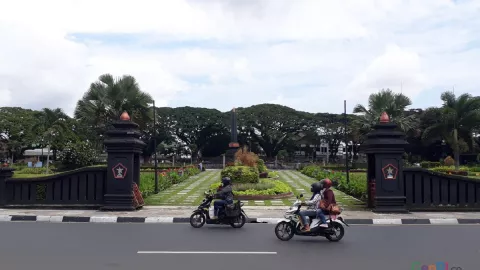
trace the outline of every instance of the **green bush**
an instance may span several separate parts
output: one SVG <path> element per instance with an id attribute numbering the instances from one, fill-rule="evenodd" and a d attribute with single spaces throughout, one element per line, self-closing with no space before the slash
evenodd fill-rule
<path id="1" fill-rule="evenodd" d="M 441 162 L 435 162 L 427 161 L 423 161 L 419 163 L 422 168 L 432 168 L 441 166 Z"/>
<path id="2" fill-rule="evenodd" d="M 259 173 L 267 172 L 267 168 L 264 161 L 265 160 L 259 159 L 257 161 L 257 166 Z"/>
<path id="3" fill-rule="evenodd" d="M 64 167 L 69 169 L 85 167 L 90 166 L 95 164 L 96 158 L 96 153 L 95 149 L 90 142 L 86 141 L 77 142 L 73 143 L 71 142 L 67 143 L 63 151 L 58 152 L 58 159 Z"/>
<path id="4" fill-rule="evenodd" d="M 47 170 L 46 167 L 40 168 L 27 168 L 29 167 L 14 171 L 15 174 L 26 174 L 33 175 L 42 174 L 46 174 Z M 52 173 L 50 167 L 48 173 Z M 19 177 L 21 177 L 20 175 Z"/>
<path id="5" fill-rule="evenodd" d="M 259 181 L 259 173 L 257 168 L 255 167 L 241 166 L 231 166 L 224 169 L 223 169 L 221 173 L 221 177 L 229 177 L 232 181 L 232 183 L 258 183 Z"/>
<path id="6" fill-rule="evenodd" d="M 311 165 L 303 168 L 302 173 L 310 177 L 320 180 L 326 178 L 331 179 L 335 188 L 361 200 L 365 200 L 367 197 L 367 184 L 366 173 L 350 173 L 349 178 L 350 182 L 347 184 L 346 177 L 346 173 L 337 171 L 327 170 L 315 165 Z"/>
<path id="7" fill-rule="evenodd" d="M 234 195 L 274 195 L 283 194 L 287 193 L 292 192 L 291 187 L 287 184 L 281 181 L 272 180 L 268 179 L 261 179 L 259 183 L 255 184 L 233 184 L 233 191 Z M 210 186 L 210 190 L 216 190 L 220 183 L 215 183 Z"/>

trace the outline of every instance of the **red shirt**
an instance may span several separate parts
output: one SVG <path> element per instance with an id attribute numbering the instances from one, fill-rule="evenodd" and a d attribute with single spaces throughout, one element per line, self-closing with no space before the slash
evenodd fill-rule
<path id="1" fill-rule="evenodd" d="M 335 196 L 332 190 L 330 189 L 326 189 L 323 194 L 325 202 L 327 207 L 333 203 L 334 204 L 336 204 Z"/>

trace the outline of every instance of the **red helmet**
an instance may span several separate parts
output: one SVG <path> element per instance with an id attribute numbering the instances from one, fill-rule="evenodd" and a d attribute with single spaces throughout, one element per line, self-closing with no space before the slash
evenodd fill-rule
<path id="1" fill-rule="evenodd" d="M 324 188 L 330 188 L 332 185 L 332 181 L 330 179 L 326 178 L 324 182 Z"/>

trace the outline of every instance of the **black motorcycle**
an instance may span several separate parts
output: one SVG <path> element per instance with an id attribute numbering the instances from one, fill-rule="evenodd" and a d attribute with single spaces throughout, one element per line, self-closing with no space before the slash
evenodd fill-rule
<path id="1" fill-rule="evenodd" d="M 214 195 L 210 189 L 209 191 L 204 193 L 205 194 L 205 198 L 196 210 L 194 210 L 190 218 L 190 223 L 192 227 L 197 228 L 201 228 L 205 224 L 230 225 L 234 228 L 239 228 L 243 227 L 247 220 L 247 216 L 241 208 L 244 204 L 239 200 L 231 205 L 227 205 L 219 209 L 217 219 L 212 219 L 209 212 L 214 207 L 211 204 L 214 198 Z"/>

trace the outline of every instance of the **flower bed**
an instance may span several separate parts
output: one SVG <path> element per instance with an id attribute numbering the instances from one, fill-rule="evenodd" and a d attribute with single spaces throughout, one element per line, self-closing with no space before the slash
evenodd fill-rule
<path id="1" fill-rule="evenodd" d="M 261 179 L 259 183 L 239 183 L 233 185 L 233 191 L 235 199 L 250 200 L 266 200 L 271 199 L 286 198 L 294 195 L 289 185 L 283 182 L 269 179 Z M 210 186 L 210 189 L 215 190 L 219 187 L 220 183 L 215 183 Z"/>
<path id="2" fill-rule="evenodd" d="M 341 191 L 358 199 L 363 200 L 367 199 L 367 194 L 366 173 L 353 173 L 349 174 L 349 178 L 350 182 L 347 184 L 346 177 L 346 173 L 337 171 L 330 170 L 326 170 L 319 166 L 311 165 L 303 168 L 301 172 L 306 175 L 315 179 L 320 180 L 326 178 L 328 178 L 332 180 L 334 187 Z"/>
<path id="3" fill-rule="evenodd" d="M 189 177 L 200 173 L 200 170 L 194 166 L 189 166 L 182 168 L 168 169 L 159 171 L 158 176 L 159 187 L 159 191 L 162 191 L 170 187 L 175 184 L 179 183 L 185 180 Z M 143 198 L 146 198 L 154 193 L 155 189 L 155 174 L 150 172 L 142 172 L 140 175 L 140 190 L 142 193 Z"/>

